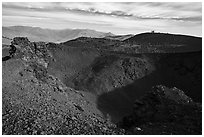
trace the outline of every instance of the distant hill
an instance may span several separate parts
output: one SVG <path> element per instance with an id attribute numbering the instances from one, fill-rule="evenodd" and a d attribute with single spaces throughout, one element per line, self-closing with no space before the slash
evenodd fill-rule
<path id="1" fill-rule="evenodd" d="M 12 26 L 10 27 L 2 27 L 2 35 L 5 37 L 11 38 L 11 39 L 15 37 L 29 37 L 27 38 L 31 41 L 34 41 L 55 42 L 57 43 L 66 41 L 80 37 L 85 37 L 100 38 L 108 36 L 113 36 L 113 34 L 109 32 L 110 33 L 106 33 L 93 30 L 85 29 L 69 29 L 59 30 L 49 29 L 45 29 L 38 27 L 20 26 Z M 10 41 L 6 40 L 3 40 L 3 44 L 10 44 Z"/>
<path id="2" fill-rule="evenodd" d="M 84 37 L 81 37 L 71 40 L 61 43 L 60 44 L 72 47 L 78 47 L 91 48 L 95 49 L 108 50 L 113 50 L 118 46 L 120 45 L 121 41 L 117 40 L 110 39 L 104 38 L 92 38 Z"/>
<path id="3" fill-rule="evenodd" d="M 111 51 L 122 53 L 134 54 L 137 53 L 181 53 L 190 52 L 201 51 L 202 49 L 202 38 L 198 37 L 191 36 L 185 35 L 170 34 L 162 33 L 140 33 L 142 34 L 132 35 L 121 35 L 107 36 L 103 38 L 95 38 L 81 37 L 61 43 L 63 45 L 74 47 L 82 47 L 98 49 L 105 50 L 106 52 Z"/>
<path id="4" fill-rule="evenodd" d="M 164 33 L 141 33 L 123 41 L 124 42 L 129 44 L 129 46 L 133 47 L 138 46 L 142 46 L 143 48 L 150 49 L 156 49 L 160 51 L 175 52 L 182 52 L 197 51 L 201 51 L 202 49 L 202 38 L 198 37 L 191 36 L 185 35 L 172 34 Z"/>

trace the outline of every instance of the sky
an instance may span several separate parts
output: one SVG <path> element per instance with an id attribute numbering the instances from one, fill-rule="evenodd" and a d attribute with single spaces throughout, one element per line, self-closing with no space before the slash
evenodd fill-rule
<path id="1" fill-rule="evenodd" d="M 2 2 L 2 26 L 32 26 L 44 28 L 55 29 L 91 29 L 104 32 L 111 32 L 115 34 L 135 34 L 152 31 L 168 33 L 184 34 L 196 36 L 202 36 L 202 2 L 187 3 L 189 2 L 175 2 L 171 3 L 165 2 L 137 2 L 133 3 L 129 2 L 116 2 L 112 3 L 94 2 L 96 3 L 88 2 L 84 3 L 64 2 L 66 3 L 60 2 L 43 2 L 45 3 L 39 2 L 28 3 L 24 2 Z"/>

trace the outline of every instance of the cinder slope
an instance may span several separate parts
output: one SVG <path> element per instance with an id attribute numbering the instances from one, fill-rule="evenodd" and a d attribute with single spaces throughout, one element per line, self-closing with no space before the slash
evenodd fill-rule
<path id="1" fill-rule="evenodd" d="M 122 134 L 125 132 L 120 129 L 116 128 L 116 126 L 106 121 L 101 118 L 101 112 L 96 107 L 95 103 L 90 99 L 93 95 L 86 93 L 80 92 L 71 88 L 66 87 L 59 79 L 47 73 L 47 65 L 48 61 L 51 57 L 44 43 L 31 43 L 25 38 L 15 38 L 11 44 L 16 47 L 16 51 L 12 52 L 11 58 L 3 62 L 3 73 L 2 77 L 3 81 L 2 86 L 2 107 L 2 128 L 3 134 L 7 134 L 11 135 L 18 134 Z"/>

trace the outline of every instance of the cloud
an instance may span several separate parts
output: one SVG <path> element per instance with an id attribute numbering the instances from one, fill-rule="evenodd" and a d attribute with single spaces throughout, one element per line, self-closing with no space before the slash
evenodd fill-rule
<path id="1" fill-rule="evenodd" d="M 183 28 L 185 24 L 188 27 L 189 33 L 193 32 L 193 35 L 201 35 L 202 13 L 202 4 L 197 2 L 193 3 L 176 2 L 172 3 L 166 2 L 137 2 L 133 3 L 127 2 L 107 3 L 99 2 L 93 3 L 89 2 L 81 3 L 69 2 L 65 3 L 57 2 L 50 3 L 46 2 L 32 2 L 34 3 L 20 2 L 15 3 L 13 2 L 8 2 L 10 3 L 2 2 L 3 25 L 11 24 L 16 25 L 23 24 L 20 22 L 20 18 L 24 18 L 24 23 L 36 25 L 37 24 L 41 24 L 41 28 L 43 26 L 52 27 L 48 24 L 54 24 L 54 22 L 60 23 L 62 25 L 54 25 L 56 29 L 69 28 L 75 28 L 83 26 L 92 27 L 89 29 L 94 29 L 108 31 L 113 31 L 116 33 L 126 33 L 125 30 L 126 28 L 127 32 L 137 33 L 142 30 L 151 30 L 151 29 L 163 31 L 168 31 L 169 28 L 175 28 L 174 32 L 176 29 L 181 30 L 181 33 L 186 32 Z M 39 23 L 39 19 L 43 20 L 43 21 L 48 23 L 47 25 L 42 25 L 44 23 Z M 15 17 L 19 19 L 15 21 Z M 192 29 L 196 28 L 196 32 Z"/>
<path id="2" fill-rule="evenodd" d="M 91 14 L 91 13 L 96 14 L 106 15 L 125 16 L 134 16 L 138 17 L 138 16 L 142 17 L 145 16 L 153 17 L 158 16 L 162 18 L 167 16 L 170 17 L 176 17 L 174 16 L 182 17 L 202 15 L 202 7 L 201 3 L 185 3 L 181 2 L 173 3 L 166 3 L 168 2 L 162 3 L 151 2 L 131 3 L 101 3 L 103 2 L 93 3 L 88 2 L 86 3 L 75 3 L 71 2 L 65 3 L 53 3 L 43 2 L 40 3 L 36 2 L 30 3 L 22 2 L 24 3 L 17 2 L 19 3 L 14 3 L 8 2 L 10 3 L 3 3 L 3 8 L 10 8 L 34 10 L 47 11 L 51 10 L 58 11 L 64 11 L 68 10 L 71 11 L 79 11 Z"/>

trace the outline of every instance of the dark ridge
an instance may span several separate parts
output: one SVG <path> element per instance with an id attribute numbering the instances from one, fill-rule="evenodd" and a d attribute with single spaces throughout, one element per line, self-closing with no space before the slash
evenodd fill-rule
<path id="1" fill-rule="evenodd" d="M 149 42 L 153 44 L 168 43 L 188 43 L 188 40 L 202 40 L 202 38 L 200 37 L 191 36 L 187 35 L 174 34 L 164 33 L 147 33 L 149 32 L 145 33 L 138 34 L 128 39 L 127 39 L 123 41 L 129 42 L 133 42 L 133 41 L 137 42 L 137 41 L 141 42 L 145 42 L 145 40 L 149 40 L 146 42 L 149 43 Z M 155 39 L 152 39 L 153 38 Z"/>
<path id="2" fill-rule="evenodd" d="M 202 39 L 201 37 L 197 37 L 184 35 L 171 34 L 165 33 L 143 33 L 141 34 L 135 35 L 135 36 L 125 40 L 122 42 L 126 42 L 130 44 L 146 45 L 153 46 L 157 46 L 157 47 L 162 45 L 165 48 L 169 46 L 175 45 L 180 46 L 185 46 L 189 47 L 185 50 L 189 49 L 187 50 L 196 51 L 194 50 L 198 51 L 202 49 Z"/>
<path id="3" fill-rule="evenodd" d="M 91 48 L 105 50 L 110 50 L 116 46 L 119 45 L 120 41 L 119 40 L 115 40 L 103 38 L 94 38 L 84 37 L 81 37 L 71 40 L 68 41 L 63 43 L 60 43 L 61 45 L 75 47 L 80 47 Z"/>

